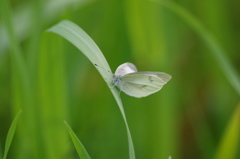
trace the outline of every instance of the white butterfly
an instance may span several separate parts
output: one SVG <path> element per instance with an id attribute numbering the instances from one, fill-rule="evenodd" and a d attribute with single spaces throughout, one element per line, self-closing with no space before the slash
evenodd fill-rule
<path id="1" fill-rule="evenodd" d="M 131 96 L 139 98 L 141 97 L 145 97 L 158 91 L 163 87 L 163 85 L 167 83 L 171 78 L 171 76 L 165 73 L 161 72 L 137 72 L 137 70 L 134 64 L 130 63 L 124 63 L 117 68 L 114 75 L 113 76 L 113 83 L 122 91 Z"/>

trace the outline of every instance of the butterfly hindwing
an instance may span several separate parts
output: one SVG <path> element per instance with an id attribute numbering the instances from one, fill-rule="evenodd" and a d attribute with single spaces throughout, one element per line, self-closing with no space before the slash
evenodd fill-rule
<path id="1" fill-rule="evenodd" d="M 158 91 L 162 88 L 162 86 L 157 88 L 155 87 L 154 87 L 147 85 L 134 84 L 125 82 L 123 83 L 121 83 L 121 90 L 127 94 L 131 96 L 138 97 L 138 98 L 147 96 Z"/>
<path id="2" fill-rule="evenodd" d="M 118 87 L 121 88 L 122 91 L 131 96 L 138 97 L 144 97 L 156 92 L 160 90 L 163 86 L 165 84 L 171 79 L 171 76 L 165 73 L 159 72 L 134 72 L 136 73 L 132 73 L 122 76 L 121 79 L 121 83 L 118 84 Z"/>

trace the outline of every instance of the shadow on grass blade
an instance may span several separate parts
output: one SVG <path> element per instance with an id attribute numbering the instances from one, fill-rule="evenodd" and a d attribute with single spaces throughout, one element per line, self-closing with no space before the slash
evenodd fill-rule
<path id="1" fill-rule="evenodd" d="M 64 122 L 66 126 L 66 128 L 67 128 L 72 140 L 77 151 L 80 158 L 83 159 L 91 159 L 85 148 L 81 142 L 71 128 L 65 120 Z"/>
<path id="2" fill-rule="evenodd" d="M 105 80 L 113 95 L 117 103 L 123 117 L 127 132 L 128 137 L 129 153 L 129 158 L 131 159 L 135 159 L 135 155 L 134 148 L 131 135 L 124 110 L 121 99 L 118 92 L 116 88 L 112 88 L 112 72 L 104 56 L 99 48 L 91 38 L 85 32 L 85 31 L 71 21 L 64 20 L 47 30 L 47 31 L 55 33 L 61 36 L 67 40 L 80 50 L 91 62 L 94 65 L 101 75 Z M 97 67 L 99 66 L 103 67 L 101 68 Z"/>
<path id="3" fill-rule="evenodd" d="M 7 158 L 7 154 L 8 152 L 13 138 L 16 128 L 19 118 L 20 115 L 22 111 L 21 109 L 17 114 L 12 123 L 8 132 L 6 140 L 5 147 L 4 155 L 3 159 L 6 159 Z"/>

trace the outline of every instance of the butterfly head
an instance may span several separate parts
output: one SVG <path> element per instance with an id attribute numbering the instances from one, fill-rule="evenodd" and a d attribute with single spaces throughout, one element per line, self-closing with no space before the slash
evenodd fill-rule
<path id="1" fill-rule="evenodd" d="M 113 77 L 113 81 L 112 81 L 115 86 L 118 86 L 118 84 L 121 80 L 121 76 L 117 75 L 114 74 Z"/>

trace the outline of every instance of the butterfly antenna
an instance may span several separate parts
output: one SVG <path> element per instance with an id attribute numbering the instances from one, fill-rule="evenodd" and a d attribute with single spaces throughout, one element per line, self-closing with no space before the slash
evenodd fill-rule
<path id="1" fill-rule="evenodd" d="M 105 68 L 100 66 L 95 63 L 94 65 L 106 71 L 112 75 L 112 73 L 108 70 Z"/>
<path id="2" fill-rule="evenodd" d="M 97 67 L 98 67 L 106 71 L 112 76 L 113 75 L 110 71 L 103 67 L 102 67 L 95 63 L 94 65 Z M 116 85 L 115 83 L 114 85 L 110 87 L 110 89 L 114 88 Z M 103 78 L 105 79 L 106 82 L 107 80 L 107 78 Z"/>

